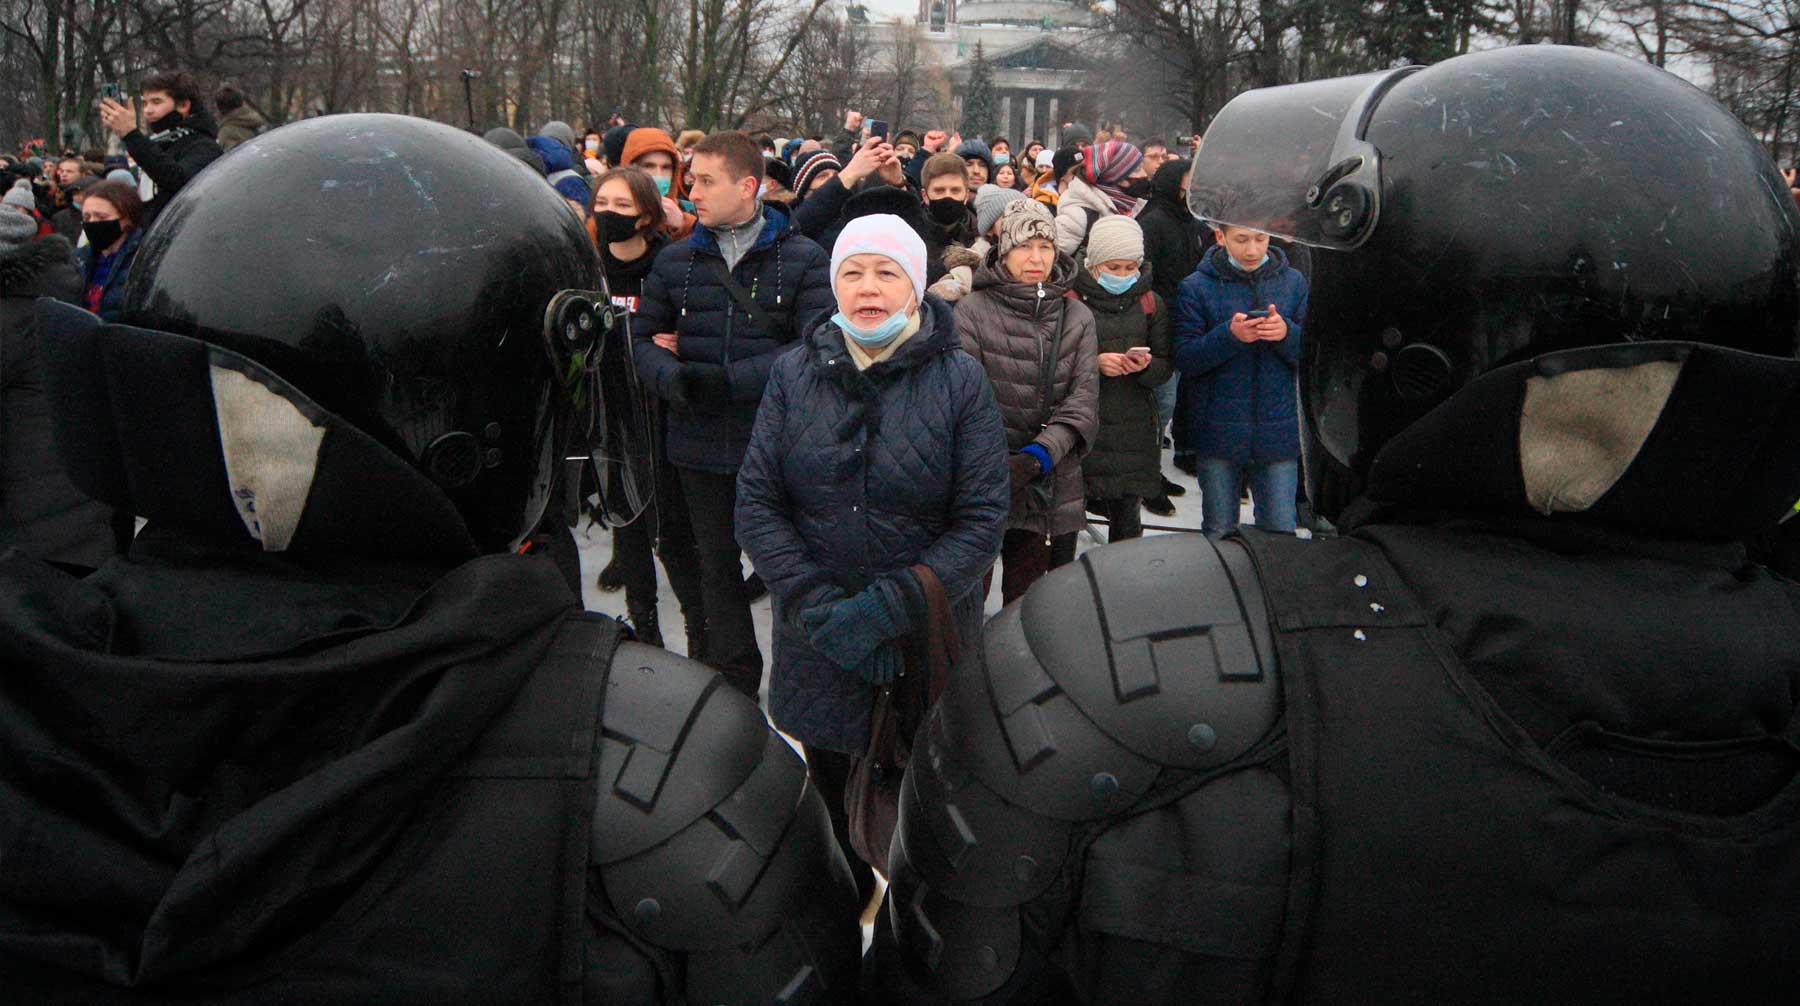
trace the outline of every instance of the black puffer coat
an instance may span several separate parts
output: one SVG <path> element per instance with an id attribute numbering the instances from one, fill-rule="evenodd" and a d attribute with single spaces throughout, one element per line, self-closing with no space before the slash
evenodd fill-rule
<path id="1" fill-rule="evenodd" d="M 661 250 L 647 278 L 631 323 L 635 361 L 648 392 L 672 405 L 667 421 L 666 454 L 674 465 L 720 474 L 735 474 L 743 457 L 769 373 L 778 354 L 798 340 L 807 323 L 835 309 L 827 254 L 815 243 L 790 229 L 787 213 L 765 205 L 763 231 L 731 274 L 775 324 L 775 332 L 762 331 L 735 301 L 723 283 L 724 260 L 711 230 L 698 223 L 690 237 Z M 729 388 L 728 398 L 689 402 L 682 373 L 686 367 L 715 368 Z M 668 332 L 679 334 L 679 358 L 654 344 L 653 335 Z"/>
<path id="2" fill-rule="evenodd" d="M 1122 295 L 1109 294 L 1085 269 L 1077 274 L 1073 288 L 1093 314 L 1099 353 L 1124 353 L 1132 347 L 1149 346 L 1153 360 L 1144 370 L 1123 377 L 1099 377 L 1099 426 L 1092 450 L 1082 461 L 1087 497 L 1108 499 L 1129 496 L 1149 498 L 1163 493 L 1155 391 L 1173 372 L 1169 309 L 1153 291 L 1155 280 L 1152 268 L 1145 265 L 1136 284 Z"/>
<path id="3" fill-rule="evenodd" d="M 983 605 L 982 579 L 998 556 L 1009 507 L 1005 433 L 987 374 L 961 347 L 948 303 L 927 294 L 920 329 L 888 359 L 857 372 L 838 327 L 822 319 L 801 346 L 783 355 L 774 367 L 739 478 L 736 523 L 739 541 L 775 597 L 774 666 L 768 703 L 776 725 L 805 743 L 856 755 L 865 752 L 875 689 L 814 651 L 797 616 L 809 607 L 859 592 L 876 579 L 919 563 L 929 566 L 946 587 L 965 646 L 978 643 Z"/>
<path id="4" fill-rule="evenodd" d="M 113 509 L 85 496 L 68 481 L 54 450 L 35 315 L 35 299 L 44 296 L 79 306 L 82 286 L 71 245 L 54 234 L 29 243 L 0 258 L 0 552 L 15 546 L 38 558 L 82 567 L 97 568 L 118 551 Z"/>

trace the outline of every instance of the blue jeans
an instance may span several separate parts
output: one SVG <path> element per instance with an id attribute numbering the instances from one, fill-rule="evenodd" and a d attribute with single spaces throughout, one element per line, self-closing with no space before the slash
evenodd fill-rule
<path id="1" fill-rule="evenodd" d="M 1198 458 L 1197 478 L 1202 492 L 1203 534 L 1216 539 L 1235 529 L 1239 522 L 1239 502 L 1246 479 L 1249 483 L 1254 506 L 1255 524 L 1258 528 L 1273 532 L 1293 532 L 1296 526 L 1296 501 L 1300 465 L 1297 459 L 1269 462 L 1238 463 L 1218 458 L 1202 456 Z"/>
<path id="2" fill-rule="evenodd" d="M 1154 394 L 1158 409 L 1158 434 L 1159 438 L 1166 432 L 1175 413 L 1177 400 L 1178 387 L 1181 377 L 1180 372 L 1174 372 L 1165 383 L 1157 387 Z"/>

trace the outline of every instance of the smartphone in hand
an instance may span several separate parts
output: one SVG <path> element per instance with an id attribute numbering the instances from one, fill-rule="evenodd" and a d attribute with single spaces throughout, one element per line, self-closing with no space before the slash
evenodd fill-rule
<path id="1" fill-rule="evenodd" d="M 885 143 L 888 139 L 889 127 L 888 121 L 875 119 L 869 121 L 870 136 L 877 138 Z"/>

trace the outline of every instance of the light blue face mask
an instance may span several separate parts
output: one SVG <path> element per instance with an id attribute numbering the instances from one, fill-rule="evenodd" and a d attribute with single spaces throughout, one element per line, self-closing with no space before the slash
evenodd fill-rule
<path id="1" fill-rule="evenodd" d="M 665 197 L 668 196 L 672 186 L 672 176 L 653 176 L 653 181 L 660 195 Z"/>
<path id="2" fill-rule="evenodd" d="M 996 166 L 1009 164 L 1011 159 L 1009 154 L 1004 152 L 994 154 L 993 157 Z"/>
<path id="3" fill-rule="evenodd" d="M 866 350 L 878 350 L 887 346 L 905 329 L 909 319 L 907 313 L 903 310 L 891 315 L 873 328 L 863 328 L 856 325 L 840 311 L 832 316 L 831 321 L 847 334 L 861 347 Z"/>
<path id="4" fill-rule="evenodd" d="M 1140 277 L 1140 273 L 1135 271 L 1124 276 L 1102 271 L 1096 277 L 1099 284 L 1110 294 L 1119 295 L 1124 293 L 1137 283 Z"/>

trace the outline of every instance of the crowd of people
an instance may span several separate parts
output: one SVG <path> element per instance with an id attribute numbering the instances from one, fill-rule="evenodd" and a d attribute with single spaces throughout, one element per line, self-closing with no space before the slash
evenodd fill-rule
<path id="1" fill-rule="evenodd" d="M 530 136 L 498 127 L 482 137 L 524 163 L 565 200 L 595 243 L 613 304 L 629 317 L 635 368 L 654 406 L 656 492 L 643 517 L 618 529 L 602 589 L 621 589 L 638 638 L 660 645 L 655 561 L 660 558 L 685 619 L 686 651 L 754 698 L 766 668 L 750 607 L 765 589 L 776 601 L 770 715 L 804 746 L 844 839 L 842 786 L 867 741 L 874 692 L 901 673 L 910 636 L 936 610 L 959 636 L 976 638 L 996 562 L 1006 603 L 1075 555 L 1077 533 L 1097 521 L 1114 542 L 1143 534 L 1142 510 L 1168 517 L 1181 490 L 1162 470 L 1165 445 L 1201 485 L 1205 534 L 1231 532 L 1247 485 L 1263 529 L 1295 529 L 1299 453 L 1295 379 L 1308 288 L 1301 270 L 1264 233 L 1197 222 L 1183 200 L 1189 164 L 1157 138 L 1138 146 L 1122 133 L 1068 123 L 1055 150 L 1035 139 L 965 138 L 942 129 L 893 132 L 850 112 L 836 136 L 789 138 L 618 124 L 582 133 L 553 120 Z M 140 100 L 103 98 L 99 115 L 124 153 L 8 158 L 0 225 L 0 269 L 6 276 L 8 364 L 30 346 L 29 297 L 55 296 L 117 321 L 140 238 L 187 181 L 262 125 L 231 88 L 212 95 L 222 129 L 192 78 L 176 72 L 146 79 Z M 3 542 L 36 545 L 48 559 L 90 568 L 129 540 L 130 517 L 100 510 L 64 483 L 13 470 L 9 450 Z M 7 366 L 7 429 L 44 432 L 23 417 L 32 399 L 13 387 L 31 367 Z"/>
<path id="2" fill-rule="evenodd" d="M 484 137 L 542 175 L 581 217 L 598 246 L 613 304 L 629 313 L 636 369 L 654 404 L 658 443 L 655 503 L 639 520 L 619 529 L 601 589 L 625 589 L 628 617 L 643 637 L 660 641 L 654 561 L 660 557 L 686 622 L 687 648 L 747 695 L 758 695 L 765 665 L 750 608 L 764 590 L 774 595 L 773 666 L 768 702 L 773 721 L 802 744 L 847 849 L 844 786 L 868 742 L 875 693 L 899 676 L 933 610 L 962 638 L 976 638 L 996 563 L 1006 603 L 1075 555 L 1078 532 L 1097 522 L 1114 542 L 1143 534 L 1142 511 L 1168 516 L 1181 489 L 1162 470 L 1165 443 L 1203 488 L 1204 532 L 1217 538 L 1237 527 L 1241 494 L 1248 486 L 1260 527 L 1287 532 L 1296 528 L 1299 448 L 1295 381 L 1307 280 L 1266 234 L 1197 222 L 1183 198 L 1189 165 L 1158 139 L 1144 144 L 1070 123 L 1057 150 L 1028 139 L 1016 161 L 1008 138 L 965 139 L 940 129 L 884 135 L 854 112 L 836 136 L 789 138 L 618 125 L 577 135 L 565 122 L 547 122 L 534 137 L 496 128 Z"/>

